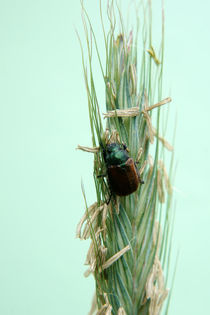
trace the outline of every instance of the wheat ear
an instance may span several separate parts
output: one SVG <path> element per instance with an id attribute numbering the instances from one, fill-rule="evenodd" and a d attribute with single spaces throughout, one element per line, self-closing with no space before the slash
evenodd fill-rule
<path id="1" fill-rule="evenodd" d="M 82 3 L 82 16 L 87 43 L 88 63 L 87 67 L 84 58 L 83 46 L 80 39 L 85 83 L 88 97 L 89 115 L 92 137 L 92 148 L 77 146 L 81 150 L 92 153 L 94 157 L 94 177 L 97 200 L 93 205 L 88 206 L 85 197 L 86 211 L 78 225 L 76 235 L 81 239 L 91 238 L 91 243 L 87 256 L 86 263 L 89 267 L 85 275 L 93 274 L 95 279 L 96 292 L 90 314 L 100 314 L 155 315 L 160 314 L 163 303 L 169 293 L 166 285 L 170 256 L 170 247 L 171 231 L 170 233 L 172 186 L 170 180 L 172 167 L 171 163 L 168 176 L 164 161 L 165 149 L 173 152 L 173 148 L 160 133 L 160 115 L 162 107 L 171 102 L 171 97 L 162 98 L 164 23 L 164 17 L 162 17 L 162 37 L 159 54 L 152 45 L 151 8 L 150 1 L 143 8 L 144 23 L 141 28 L 126 33 L 121 12 L 115 2 L 111 1 L 107 7 L 107 11 L 110 28 L 106 33 L 102 17 L 102 7 L 100 6 L 106 53 L 106 64 L 103 68 L 95 35 L 89 18 Z M 111 196 L 109 203 L 110 191 L 109 184 L 106 177 L 100 175 L 107 171 L 103 155 L 103 147 L 114 142 L 126 144 L 130 155 L 138 164 L 140 176 L 145 184 L 140 184 L 137 191 L 125 197 Z M 106 112 L 102 118 L 94 81 L 93 66 L 93 50 L 94 46 L 99 62 L 104 82 L 106 97 Z M 116 35 L 116 28 L 117 20 L 119 20 L 120 32 Z M 105 120 L 106 128 L 102 127 Z"/>

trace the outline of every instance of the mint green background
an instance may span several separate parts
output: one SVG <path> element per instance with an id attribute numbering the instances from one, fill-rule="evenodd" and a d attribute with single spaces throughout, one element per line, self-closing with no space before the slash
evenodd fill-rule
<path id="1" fill-rule="evenodd" d="M 82 177 L 89 205 L 95 200 L 93 182 L 91 178 L 92 156 L 75 150 L 76 144 L 91 145 L 86 95 L 82 73 L 80 48 L 75 33 L 75 27 L 84 41 L 80 12 L 80 1 L 60 0 L 0 0 L 0 180 L 0 315 L 48 315 L 87 314 L 94 290 L 93 278 L 84 279 L 83 274 L 86 268 L 83 264 L 89 243 L 75 240 L 75 228 L 84 210 L 84 203 L 80 186 Z M 189 315 L 208 314 L 210 294 L 209 289 L 210 274 L 209 265 L 210 258 L 209 241 L 210 206 L 209 181 L 210 176 L 209 161 L 210 157 L 209 144 L 209 72 L 209 30 L 210 26 L 209 17 L 210 6 L 208 1 L 178 1 L 167 0 L 166 5 L 166 35 L 165 90 L 166 96 L 172 95 L 173 101 L 169 128 L 173 128 L 176 112 L 178 117 L 176 140 L 176 159 L 178 163 L 175 186 L 176 214 L 172 260 L 173 262 L 179 249 L 179 259 L 174 290 L 169 314 Z M 99 25 L 98 0 L 86 0 L 88 11 L 96 31 L 100 47 L 104 48 Z M 96 79 L 103 103 L 103 86 L 99 71 Z M 158 13 L 157 0 L 154 3 L 154 14 Z"/>

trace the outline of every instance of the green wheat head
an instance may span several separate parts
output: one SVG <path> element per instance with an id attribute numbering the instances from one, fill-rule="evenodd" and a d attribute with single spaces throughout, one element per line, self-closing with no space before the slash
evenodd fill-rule
<path id="1" fill-rule="evenodd" d="M 168 175 L 164 163 L 165 149 L 172 151 L 172 147 L 160 133 L 160 120 L 161 106 L 171 101 L 170 97 L 162 99 L 164 20 L 162 17 L 162 38 L 159 50 L 153 48 L 151 20 L 151 6 L 149 2 L 141 7 L 143 17 L 142 26 L 137 19 L 137 30 L 127 31 L 124 26 L 122 15 L 115 1 L 111 1 L 107 8 L 107 13 L 110 27 L 107 33 L 103 23 L 101 8 L 101 18 L 106 54 L 106 63 L 103 67 L 93 29 L 82 2 L 83 21 L 87 44 L 88 60 L 88 67 L 85 60 L 81 40 L 82 58 L 85 82 L 88 99 L 89 113 L 93 148 L 78 146 L 82 151 L 91 152 L 94 156 L 94 177 L 97 200 L 93 205 L 88 206 L 85 197 L 86 211 L 77 228 L 77 237 L 84 239 L 90 238 L 91 242 L 86 261 L 89 267 L 85 275 L 93 274 L 95 279 L 96 292 L 90 314 L 125 314 L 129 315 L 148 314 L 153 315 L 160 314 L 164 300 L 167 298 L 165 314 L 167 314 L 169 300 L 167 286 L 168 271 L 170 258 L 171 228 L 171 210 L 172 187 L 170 181 L 172 166 L 172 155 Z M 125 143 L 129 150 L 129 154 L 138 164 L 140 175 L 144 182 L 134 194 L 124 197 L 112 197 L 109 203 L 110 190 L 106 178 L 98 176 L 107 172 L 103 157 L 102 146 L 113 142 Z M 106 121 L 106 127 L 103 126 L 95 86 L 93 70 L 93 51 L 94 47 L 97 54 L 105 87 L 107 112 L 103 115 Z M 118 24 L 120 31 L 116 31 Z"/>

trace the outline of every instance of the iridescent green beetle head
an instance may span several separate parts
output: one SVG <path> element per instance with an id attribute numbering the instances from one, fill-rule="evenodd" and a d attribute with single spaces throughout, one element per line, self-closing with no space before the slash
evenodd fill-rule
<path id="1" fill-rule="evenodd" d="M 107 145 L 105 150 L 104 148 L 104 158 L 107 165 L 107 166 L 114 165 L 120 165 L 125 163 L 129 158 L 128 154 L 126 150 L 126 146 L 125 145 L 121 145 L 117 143 L 112 143 L 108 145 Z"/>

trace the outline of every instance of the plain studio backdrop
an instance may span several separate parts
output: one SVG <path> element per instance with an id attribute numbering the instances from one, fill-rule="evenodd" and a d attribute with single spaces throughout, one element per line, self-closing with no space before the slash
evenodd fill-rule
<path id="1" fill-rule="evenodd" d="M 89 205 L 96 200 L 92 175 L 92 155 L 76 150 L 77 144 L 91 146 L 87 101 L 82 69 L 80 48 L 75 29 L 81 34 L 81 40 L 85 41 L 82 27 L 80 1 L 58 0 L 0 0 L 0 178 L 0 315 L 65 315 L 70 314 L 83 315 L 88 313 L 94 290 L 94 282 L 92 277 L 85 279 L 83 274 L 86 269 L 84 262 L 89 242 L 75 239 L 75 228 L 84 211 L 84 202 L 81 190 L 81 178 L 83 180 Z M 173 97 L 172 107 L 178 118 L 175 149 L 177 166 L 174 197 L 176 205 L 175 223 L 172 262 L 180 251 L 169 315 L 190 315 L 207 314 L 209 310 L 210 254 L 209 244 L 210 234 L 209 224 L 210 220 L 209 167 L 210 154 L 209 147 L 209 78 L 210 68 L 209 53 L 210 45 L 209 34 L 210 24 L 209 19 L 210 1 L 165 1 L 166 31 L 164 80 L 166 89 L 164 93 Z M 98 0 L 86 0 L 85 3 L 94 27 L 100 48 L 103 52 L 103 40 L 101 36 Z M 99 93 L 104 96 L 104 88 L 100 71 L 98 71 Z M 155 0 L 153 12 L 155 16 L 160 7 L 160 0 Z M 174 119 L 170 121 L 172 129 Z"/>

